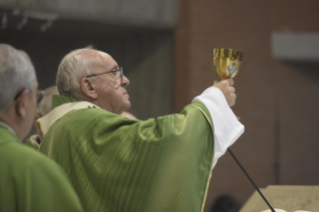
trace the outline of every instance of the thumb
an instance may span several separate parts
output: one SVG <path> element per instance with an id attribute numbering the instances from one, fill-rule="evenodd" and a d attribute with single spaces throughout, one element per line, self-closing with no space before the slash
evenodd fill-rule
<path id="1" fill-rule="evenodd" d="M 227 81 L 228 81 L 230 86 L 233 86 L 234 84 L 234 80 L 232 79 L 227 79 Z"/>

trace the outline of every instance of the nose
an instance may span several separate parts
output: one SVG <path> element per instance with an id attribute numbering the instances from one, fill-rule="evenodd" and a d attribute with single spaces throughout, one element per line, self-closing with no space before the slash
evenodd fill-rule
<path id="1" fill-rule="evenodd" d="M 123 87 L 127 87 L 130 83 L 130 81 L 125 75 L 123 76 L 122 85 Z"/>

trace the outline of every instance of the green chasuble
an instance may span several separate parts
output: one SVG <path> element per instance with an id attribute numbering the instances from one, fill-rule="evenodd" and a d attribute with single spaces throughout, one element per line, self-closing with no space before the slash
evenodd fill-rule
<path id="1" fill-rule="evenodd" d="M 8 129 L 2 125 L 0 125 L 0 212 L 79 212 L 83 211 L 82 207 L 78 198 L 71 185 L 67 176 L 61 168 L 56 163 L 37 151 L 22 144 L 20 142 L 17 136 L 15 135 Z"/>
<path id="2" fill-rule="evenodd" d="M 134 120 L 95 107 L 92 103 L 86 102 L 89 106 L 67 112 L 60 118 L 54 121 L 50 121 L 50 128 L 44 134 L 44 139 L 41 144 L 40 151 L 47 155 L 61 165 L 69 177 L 76 191 L 85 210 L 95 212 L 198 212 L 203 211 L 211 173 L 214 148 L 212 122 L 210 115 L 205 106 L 200 102 L 196 102 L 184 108 L 181 113 L 160 117 L 156 119 L 152 118 L 145 121 L 139 120 Z M 64 96 L 53 96 L 52 114 L 57 114 L 58 109 L 71 102 L 78 101 Z M 50 119 L 50 112 L 45 118 Z"/>

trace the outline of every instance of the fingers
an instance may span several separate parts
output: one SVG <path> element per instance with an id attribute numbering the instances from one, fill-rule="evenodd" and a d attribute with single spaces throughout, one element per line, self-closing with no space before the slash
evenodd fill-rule
<path id="1" fill-rule="evenodd" d="M 225 81 L 228 81 L 229 85 L 232 86 L 234 85 L 234 80 L 232 79 L 228 79 Z"/>
<path id="2" fill-rule="evenodd" d="M 229 91 L 225 92 L 225 96 L 227 96 L 226 98 L 227 102 L 230 107 L 234 106 L 236 102 L 235 99 L 236 101 L 235 92 L 235 88 L 233 87 L 234 83 L 234 80 L 232 79 L 227 79 L 228 84 L 229 84 L 228 90 Z"/>
<path id="3" fill-rule="evenodd" d="M 234 105 L 235 105 L 235 98 L 236 100 L 235 93 L 235 88 L 233 87 L 234 83 L 234 80 L 232 79 L 228 79 L 218 82 L 214 81 L 214 85 L 212 86 L 219 88 L 221 90 L 224 95 L 227 102 L 230 107 Z"/>
<path id="4" fill-rule="evenodd" d="M 225 79 L 227 80 L 223 80 L 219 82 L 216 80 L 214 80 L 213 85 L 217 84 L 218 83 L 227 83 L 231 86 L 235 85 L 234 84 L 234 80 L 232 79 Z"/>
<path id="5" fill-rule="evenodd" d="M 228 103 L 229 107 L 230 107 L 234 106 L 236 102 L 235 101 L 233 97 L 232 100 L 231 99 Z"/>

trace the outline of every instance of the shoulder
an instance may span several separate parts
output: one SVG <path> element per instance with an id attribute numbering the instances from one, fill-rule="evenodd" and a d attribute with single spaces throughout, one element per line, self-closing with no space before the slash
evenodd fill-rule
<path id="1" fill-rule="evenodd" d="M 0 156 L 2 163 L 6 163 L 10 164 L 13 168 L 23 172 L 24 171 L 35 170 L 35 172 L 56 172 L 56 171 L 60 172 L 61 168 L 53 161 L 43 154 L 30 147 L 20 143 L 12 142 L 11 143 L 7 143 L 6 145 L 1 146 L 0 151 L 1 152 Z"/>
<path id="2" fill-rule="evenodd" d="M 47 193 L 46 189 L 47 190 L 51 190 L 53 189 L 61 191 L 66 191 L 70 189 L 69 180 L 66 174 L 62 168 L 58 164 L 48 157 L 32 148 L 19 143 L 14 143 L 6 145 L 5 149 L 0 148 L 0 167 L 2 171 L 7 174 L 0 176 L 0 179 L 5 180 L 6 178 L 10 182 L 15 182 L 18 187 L 28 189 L 24 186 L 28 185 L 32 187 L 33 192 L 41 194 L 41 192 Z M 40 187 L 37 185 L 41 185 Z"/>
<path id="3" fill-rule="evenodd" d="M 61 118 L 62 119 L 66 120 L 66 119 L 70 120 L 89 119 L 95 119 L 99 117 L 111 117 L 118 116 L 118 115 L 111 112 L 107 111 L 103 109 L 93 108 L 84 108 L 86 109 L 82 109 L 74 110 L 68 113 Z"/>
<path id="4" fill-rule="evenodd" d="M 125 117 L 102 109 L 94 108 L 84 108 L 86 109 L 82 109 L 74 110 L 65 115 L 54 124 L 53 123 L 52 128 L 56 123 L 56 126 L 62 127 L 63 126 L 68 126 L 68 130 L 74 127 L 72 126 L 76 126 L 76 129 L 84 128 L 89 127 L 93 127 L 100 126 L 101 124 L 109 126 L 114 124 L 117 125 L 118 123 L 122 123 L 124 121 L 129 119 Z"/>
<path id="5" fill-rule="evenodd" d="M 6 208 L 18 205 L 28 211 L 35 211 L 34 209 L 38 209 L 37 211 L 82 211 L 80 203 L 76 194 L 73 189 L 67 176 L 60 166 L 50 159 L 32 148 L 18 143 L 8 143 L 10 144 L 0 146 L 0 169 L 2 174 L 0 174 L 0 196 L 5 194 L 6 201 L 3 207 Z"/>

